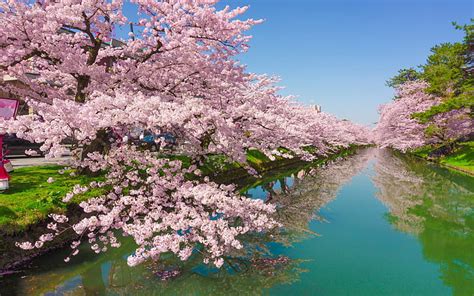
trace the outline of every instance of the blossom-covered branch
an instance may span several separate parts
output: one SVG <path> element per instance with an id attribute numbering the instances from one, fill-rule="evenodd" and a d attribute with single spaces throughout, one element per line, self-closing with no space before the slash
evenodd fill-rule
<path id="1" fill-rule="evenodd" d="M 222 154 L 252 171 L 246 163 L 246 154 L 249 149 L 258 149 L 272 159 L 276 156 L 297 157 L 307 160 L 353 144 L 368 143 L 367 129 L 294 102 L 289 98 L 280 96 L 274 78 L 247 73 L 234 56 L 247 51 L 250 37 L 244 33 L 260 20 L 240 20 L 247 7 L 217 10 L 212 0 L 131 0 L 139 15 L 134 31 L 126 41 L 113 39 L 114 31 L 129 22 L 123 14 L 123 2 L 118 0 L 62 1 L 37 1 L 33 3 L 14 0 L 1 0 L 0 5 L 0 20 L 4 25 L 0 30 L 0 75 L 15 77 L 19 83 L 1 85 L 8 91 L 27 102 L 35 113 L 0 122 L 0 132 L 15 133 L 18 137 L 42 144 L 41 148 L 48 157 L 56 157 L 64 153 L 64 142 L 72 143 L 77 156 L 71 166 L 83 172 L 106 174 L 106 181 L 73 188 L 64 201 L 93 187 L 101 187 L 105 193 L 80 204 L 87 216 L 75 224 L 69 225 L 65 217 L 55 215 L 47 233 L 34 243 L 26 242 L 18 244 L 25 249 L 39 247 L 70 227 L 98 253 L 119 245 L 116 234 L 132 236 L 137 244 L 137 249 L 128 262 L 133 265 L 171 251 L 185 261 L 195 249 L 204 253 L 205 260 L 219 267 L 223 264 L 223 257 L 229 250 L 241 248 L 239 236 L 248 232 L 269 230 L 281 225 L 271 217 L 276 206 L 241 196 L 230 186 L 218 185 L 203 177 L 189 178 L 192 174 L 199 175 L 198 165 L 208 154 Z M 176 139 L 180 153 L 191 159 L 191 165 L 161 157 L 159 151 L 151 151 L 130 140 L 128 135 L 137 129 L 148 130 L 155 134 L 170 134 Z M 71 244 L 75 256 L 80 240 Z M 168 144 L 157 138 L 161 147 Z M 281 147 L 288 149 L 289 153 L 281 153 Z"/>

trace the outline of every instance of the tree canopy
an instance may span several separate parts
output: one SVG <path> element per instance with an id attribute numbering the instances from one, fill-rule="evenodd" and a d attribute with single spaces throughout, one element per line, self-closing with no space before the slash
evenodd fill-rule
<path id="1" fill-rule="evenodd" d="M 471 19 L 471 23 L 466 25 L 458 25 L 454 23 L 455 28 L 465 32 L 465 36 L 462 41 L 454 43 L 444 43 L 437 45 L 432 48 L 425 64 L 418 66 L 418 69 L 411 68 L 399 70 L 398 74 L 387 81 L 387 85 L 395 88 L 408 81 L 412 81 L 420 79 L 425 81 L 429 84 L 425 91 L 443 100 L 439 104 L 435 105 L 425 111 L 414 114 L 414 117 L 424 123 L 429 122 L 435 115 L 455 110 L 466 108 L 472 109 L 474 102 L 474 66 L 473 62 L 474 54 L 474 25 Z"/>

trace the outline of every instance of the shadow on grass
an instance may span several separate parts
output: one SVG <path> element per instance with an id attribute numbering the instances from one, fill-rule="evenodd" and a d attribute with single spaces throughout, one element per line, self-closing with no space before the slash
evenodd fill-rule
<path id="1" fill-rule="evenodd" d="M 8 207 L 4 206 L 0 206 L 0 219 L 3 218 L 14 218 L 18 217 L 17 214 Z"/>

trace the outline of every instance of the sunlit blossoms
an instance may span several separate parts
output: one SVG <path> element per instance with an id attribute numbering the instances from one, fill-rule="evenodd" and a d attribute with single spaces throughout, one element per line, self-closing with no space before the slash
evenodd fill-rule
<path id="1" fill-rule="evenodd" d="M 397 88 L 396 100 L 380 107 L 380 118 L 375 130 L 375 141 L 382 147 L 391 147 L 403 151 L 413 148 L 419 147 L 427 143 L 424 134 L 427 125 L 421 124 L 415 119 L 411 117 L 413 113 L 425 111 L 438 102 L 434 98 L 423 91 L 427 86 L 426 82 L 418 81 L 413 82 L 406 82 Z"/>
<path id="2" fill-rule="evenodd" d="M 379 146 L 384 147 L 390 147 L 404 152 L 408 150 L 413 149 L 429 144 L 452 140 L 456 139 L 471 132 L 473 127 L 473 122 L 469 115 L 469 110 L 460 109 L 437 115 L 428 123 L 421 123 L 413 117 L 413 114 L 425 111 L 434 106 L 440 104 L 441 100 L 433 95 L 428 94 L 425 90 L 429 85 L 425 82 L 419 80 L 405 82 L 397 87 L 395 100 L 380 107 L 380 119 L 374 131 L 374 139 Z"/>
<path id="3" fill-rule="evenodd" d="M 30 2 L 2 0 L 0 4 L 0 54 L 0 74 L 15 77 L 18 83 L 1 85 L 6 90 L 28 102 L 35 113 L 0 122 L 0 132 L 16 133 L 18 137 L 42 144 L 41 150 L 49 157 L 57 157 L 65 152 L 64 142 L 72 143 L 74 158 L 73 168 L 80 172 L 105 174 L 105 181 L 74 187 L 64 198 L 65 202 L 93 188 L 100 188 L 103 193 L 80 204 L 87 217 L 69 226 L 67 218 L 56 215 L 48 226 L 48 232 L 37 241 L 18 243 L 25 249 L 38 248 L 70 227 L 82 238 L 72 243 L 71 255 L 77 255 L 80 242 L 87 241 L 96 253 L 120 246 L 116 234 L 132 236 L 139 247 L 127 260 L 131 266 L 146 260 L 159 258 L 160 254 L 171 251 L 184 261 L 197 251 L 204 253 L 205 261 L 220 267 L 224 262 L 223 257 L 229 250 L 243 248 L 238 237 L 246 233 L 267 231 L 281 225 L 270 217 L 276 207 L 263 201 L 249 199 L 236 193 L 233 186 L 217 185 L 200 174 L 199 166 L 208 155 L 224 155 L 231 162 L 236 162 L 254 173 L 246 163 L 246 154 L 249 149 L 258 149 L 272 159 L 278 156 L 308 159 L 354 144 L 368 143 L 367 129 L 299 104 L 279 95 L 273 78 L 247 73 L 234 57 L 247 50 L 250 37 L 243 33 L 261 21 L 238 19 L 247 8 L 217 10 L 214 5 L 217 1 L 208 0 L 130 1 L 138 13 L 138 20 L 134 22 L 134 31 L 127 40 L 114 40 L 114 32 L 130 22 L 122 12 L 123 1 L 44 1 Z M 174 151 L 191 159 L 187 167 L 180 161 L 161 157 L 160 152 L 144 149 L 127 137 L 135 129 L 148 130 L 156 134 L 170 134 L 176 139 L 178 148 Z M 156 139 L 157 145 L 166 147 L 167 141 Z M 281 153 L 282 146 L 291 152 Z"/>

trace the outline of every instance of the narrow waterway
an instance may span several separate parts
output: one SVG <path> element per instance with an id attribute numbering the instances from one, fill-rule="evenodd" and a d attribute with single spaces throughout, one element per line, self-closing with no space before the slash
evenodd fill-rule
<path id="1" fill-rule="evenodd" d="M 68 251 L 62 250 L 34 260 L 29 267 L 19 273 L 0 278 L 0 295 L 254 295 L 474 295 L 474 179 L 419 160 L 394 155 L 386 150 L 366 149 L 355 155 L 320 168 L 309 168 L 245 191 L 249 197 L 267 200 L 279 206 L 278 216 L 287 230 L 283 233 L 263 235 L 245 238 L 248 252 L 236 254 L 228 260 L 227 268 L 219 270 L 202 265 L 198 256 L 184 264 L 172 258 L 162 258 L 161 263 L 149 264 L 133 268 L 127 267 L 125 258 L 133 248 L 133 242 L 125 241 L 122 248 L 99 256 L 84 251 L 68 263 L 62 262 Z M 180 273 L 175 278 L 165 281 L 160 279 L 164 271 Z"/>

